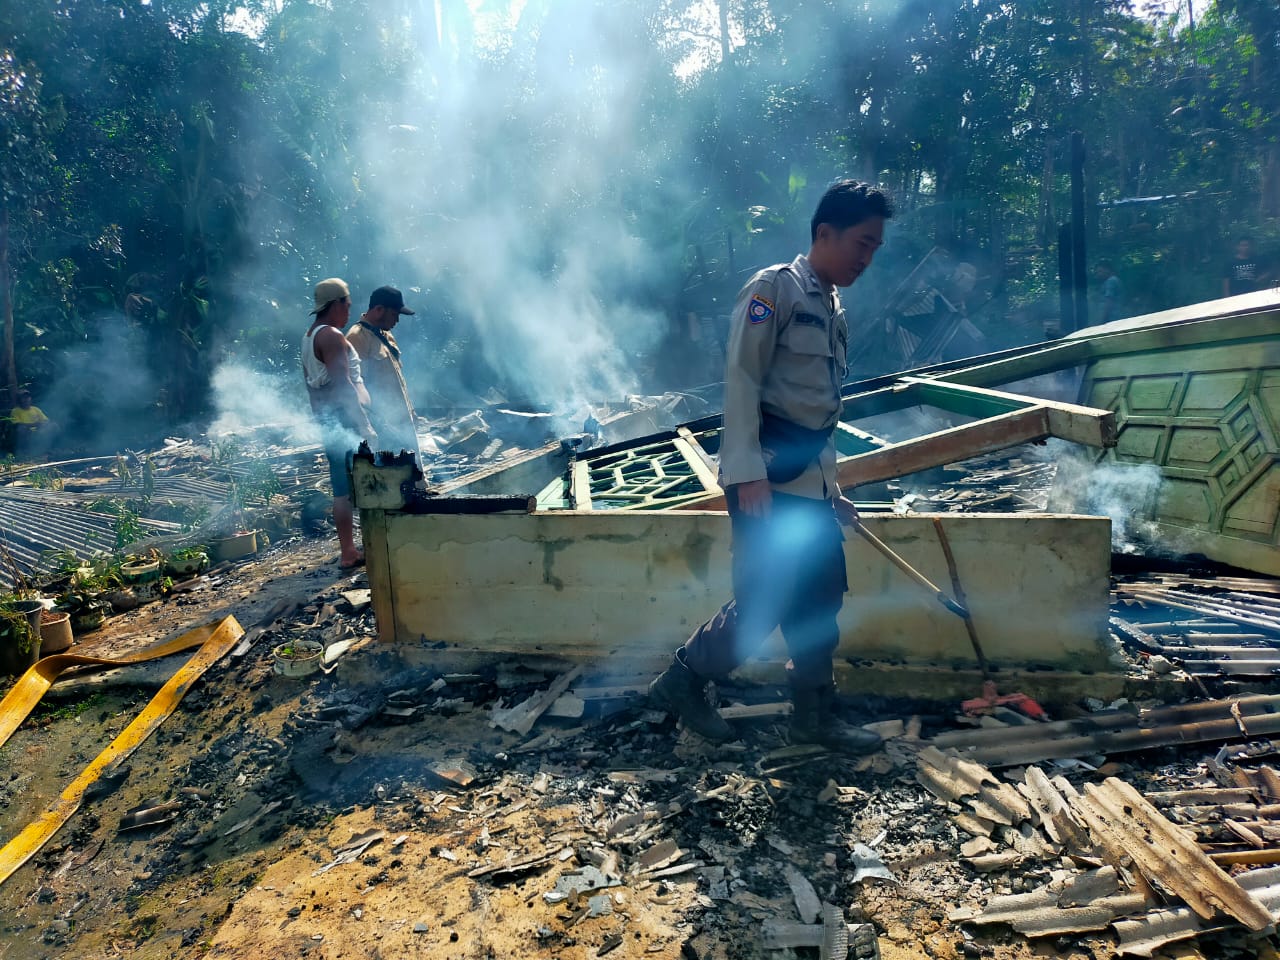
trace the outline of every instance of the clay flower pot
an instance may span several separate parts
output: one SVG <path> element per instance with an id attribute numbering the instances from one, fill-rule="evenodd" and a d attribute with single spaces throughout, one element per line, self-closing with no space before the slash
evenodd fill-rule
<path id="1" fill-rule="evenodd" d="M 106 600 L 98 598 L 87 598 L 66 608 L 70 618 L 70 623 L 73 633 L 77 635 L 98 629 L 104 624 L 107 611 L 111 606 Z"/>
<path id="2" fill-rule="evenodd" d="M 76 615 L 71 618 L 73 633 L 78 634 L 90 632 L 101 628 L 105 622 L 106 614 L 102 609 L 93 611 L 87 611 Z"/>
<path id="3" fill-rule="evenodd" d="M 67 650 L 73 644 L 73 634 L 70 622 L 70 615 L 64 612 L 46 610 L 41 613 L 41 632 L 40 657 Z"/>
<path id="4" fill-rule="evenodd" d="M 211 558 L 218 562 L 239 560 L 256 554 L 258 547 L 257 542 L 258 538 L 257 531 L 241 531 L 229 536 L 213 540 L 210 544 Z"/>
<path id="5" fill-rule="evenodd" d="M 124 612 L 135 609 L 142 603 L 137 591 L 143 585 L 139 584 L 136 588 L 131 586 L 108 592 L 103 596 L 115 612 Z"/>

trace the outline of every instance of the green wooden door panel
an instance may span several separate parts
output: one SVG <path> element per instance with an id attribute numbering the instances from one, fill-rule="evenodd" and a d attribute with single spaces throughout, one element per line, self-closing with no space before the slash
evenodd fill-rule
<path id="1" fill-rule="evenodd" d="M 1136 425 L 1118 425 L 1119 429 L 1117 445 L 1112 453 L 1106 454 L 1124 462 L 1155 462 L 1166 433 L 1165 427 Z"/>
<path id="2" fill-rule="evenodd" d="M 1221 429 L 1213 428 L 1176 426 L 1171 428 L 1168 452 L 1165 461 L 1166 465 L 1194 471 L 1212 472 L 1215 464 L 1220 465 L 1228 456 L 1226 449 L 1227 439 Z"/>
<path id="3" fill-rule="evenodd" d="M 1096 458 L 1098 467 L 1152 464 L 1162 472 L 1157 495 L 1126 504 L 1133 519 L 1151 522 L 1169 547 L 1182 552 L 1202 552 L 1213 559 L 1280 576 L 1280 329 L 1275 340 L 1166 350 L 1097 360 L 1086 368 L 1079 402 L 1115 411 L 1120 442 Z"/>
<path id="4" fill-rule="evenodd" d="M 1227 373 L 1194 373 L 1190 375 L 1188 386 L 1179 411 L 1181 416 L 1217 417 L 1224 413 L 1231 404 L 1242 396 L 1251 378 L 1249 373 L 1235 371 Z"/>
<path id="5" fill-rule="evenodd" d="M 1160 488 L 1156 503 L 1157 514 L 1163 519 L 1178 524 L 1206 525 L 1211 521 L 1213 511 L 1211 494 L 1207 484 L 1199 482 L 1166 478 Z"/>
<path id="6" fill-rule="evenodd" d="M 1276 538 L 1277 512 L 1280 507 L 1280 468 L 1273 464 L 1249 485 L 1244 494 L 1227 508 L 1223 529 L 1230 534 L 1273 544 Z"/>
<path id="7" fill-rule="evenodd" d="M 1183 378 L 1179 376 L 1134 376 L 1130 382 L 1127 394 L 1128 407 L 1135 412 L 1162 413 L 1170 409 Z"/>

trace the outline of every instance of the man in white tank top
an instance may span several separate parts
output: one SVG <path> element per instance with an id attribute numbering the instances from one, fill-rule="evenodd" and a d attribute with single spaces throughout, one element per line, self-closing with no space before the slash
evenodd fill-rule
<path id="1" fill-rule="evenodd" d="M 362 565 L 365 558 L 354 542 L 354 520 L 346 462 L 347 452 L 357 447 L 362 438 L 375 445 L 378 438 L 367 416 L 370 399 L 362 381 L 359 357 L 342 332 L 349 318 L 351 306 L 349 288 L 340 278 L 329 278 L 317 284 L 314 291 L 314 321 L 303 338 L 301 356 L 304 377 L 312 410 L 320 427 L 328 461 L 334 496 L 333 513 L 340 543 L 340 567 L 349 569 Z"/>

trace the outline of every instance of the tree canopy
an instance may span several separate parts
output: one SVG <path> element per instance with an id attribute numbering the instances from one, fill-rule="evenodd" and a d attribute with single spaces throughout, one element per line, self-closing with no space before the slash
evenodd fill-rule
<path id="1" fill-rule="evenodd" d="M 380 283 L 397 284 L 418 313 L 398 330 L 421 407 L 457 405 L 497 384 L 508 397 L 562 409 L 643 389 L 686 385 L 702 371 L 688 362 L 689 316 L 722 316 L 748 273 L 804 249 L 812 206 L 830 181 L 850 175 L 889 186 L 900 209 L 879 262 L 849 297 L 856 328 L 932 248 L 977 265 L 984 294 L 981 322 L 996 342 L 1035 339 L 1056 307 L 1056 230 L 1069 214 L 1068 153 L 1073 130 L 1086 138 L 1089 256 L 1115 262 L 1134 313 L 1218 296 L 1222 265 L 1238 235 L 1251 235 L 1267 257 L 1280 220 L 1280 23 L 1271 0 L 1213 0 L 1191 23 L 1183 3 L 1167 14 L 1124 0 L 442 0 L 432 5 L 393 0 L 29 0 L 0 7 L 0 292 L 15 360 L 4 385 L 28 384 L 80 436 L 118 437 L 122 428 L 190 430 L 211 421 L 233 394 L 241 408 L 258 398 L 264 420 L 296 386 L 297 353 L 314 282 L 342 275 L 358 301 Z"/>

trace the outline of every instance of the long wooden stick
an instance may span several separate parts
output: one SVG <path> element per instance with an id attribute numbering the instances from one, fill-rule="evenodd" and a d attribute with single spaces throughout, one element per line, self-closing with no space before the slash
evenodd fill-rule
<path id="1" fill-rule="evenodd" d="M 860 521 L 854 520 L 851 525 L 854 529 L 897 568 L 922 587 L 932 593 L 939 602 L 951 612 L 963 618 L 968 617 L 968 611 L 913 567 L 909 563 L 873 534 L 860 522 Z"/>

